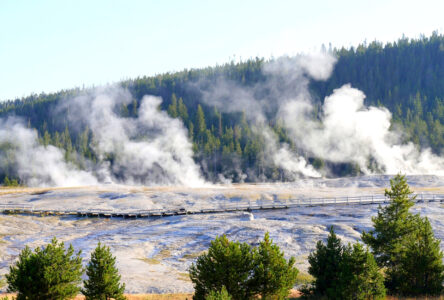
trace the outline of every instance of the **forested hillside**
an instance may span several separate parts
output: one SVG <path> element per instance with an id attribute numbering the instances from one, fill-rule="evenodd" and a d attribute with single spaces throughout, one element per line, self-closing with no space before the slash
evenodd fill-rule
<path id="1" fill-rule="evenodd" d="M 120 106 L 120 115 L 130 118 L 137 116 L 141 100 L 144 95 L 154 95 L 162 97 L 161 109 L 166 110 L 171 117 L 181 119 L 188 130 L 189 138 L 193 142 L 194 159 L 200 165 L 202 172 L 207 179 L 215 181 L 220 179 L 219 174 L 234 181 L 272 181 L 290 179 L 281 169 L 267 162 L 264 153 L 264 138 L 256 133 L 243 112 L 223 113 L 202 101 L 203 94 L 196 84 L 214 85 L 222 77 L 246 87 L 259 84 L 267 78 L 262 69 L 266 61 L 256 58 L 247 61 L 202 69 L 194 69 L 125 81 L 120 84 L 129 90 L 134 98 L 131 104 Z M 404 141 L 412 141 L 422 147 L 431 147 L 434 153 L 440 154 L 444 146 L 444 36 L 435 33 L 430 37 L 415 39 L 402 38 L 395 42 L 384 45 L 378 42 L 363 44 L 356 48 L 328 50 L 338 58 L 333 73 L 327 81 L 310 81 L 310 92 L 320 108 L 324 97 L 347 82 L 367 94 L 365 105 L 385 106 L 393 115 L 394 123 L 405 131 Z M 52 144 L 65 150 L 65 159 L 84 169 L 86 160 L 94 162 L 97 158 L 91 146 L 95 138 L 88 128 L 72 124 L 69 118 L 60 114 L 58 107 L 63 101 L 91 91 L 77 88 L 52 94 L 42 94 L 0 103 L 0 117 L 21 116 L 29 127 L 38 129 L 40 143 L 44 145 Z M 361 171 L 352 164 L 335 164 L 299 151 L 317 169 L 329 167 L 331 176 L 358 175 Z M 277 120 L 269 119 L 269 125 L 282 142 L 288 143 L 293 151 L 298 151 Z M 11 168 L 2 168 L 2 179 L 8 174 L 8 180 L 17 176 Z M 69 109 L 63 112 L 69 114 Z"/>

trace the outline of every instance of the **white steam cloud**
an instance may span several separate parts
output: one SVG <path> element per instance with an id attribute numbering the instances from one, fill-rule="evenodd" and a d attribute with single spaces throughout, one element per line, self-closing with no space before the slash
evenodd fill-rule
<path id="1" fill-rule="evenodd" d="M 265 81 L 252 87 L 239 86 L 236 82 L 230 81 L 220 77 L 216 83 L 203 90 L 203 100 L 208 104 L 216 107 L 223 112 L 244 112 L 248 120 L 253 124 L 252 129 L 264 139 L 264 148 L 265 160 L 279 167 L 294 178 L 302 176 L 307 177 L 321 177 L 321 174 L 308 164 L 305 158 L 291 150 L 288 144 L 279 142 L 277 137 L 269 126 L 267 121 L 270 117 L 275 117 L 280 108 L 299 100 L 294 100 L 295 95 L 298 99 L 309 99 L 310 95 L 308 90 L 309 78 L 324 80 L 330 76 L 336 60 L 333 56 L 325 53 L 302 55 L 293 58 L 282 57 L 265 65 L 263 72 L 267 77 Z M 307 101 L 307 109 L 312 105 Z"/>
<path id="2" fill-rule="evenodd" d="M 421 151 L 412 143 L 402 144 L 400 132 L 390 131 L 391 114 L 386 108 L 365 107 L 364 102 L 365 94 L 347 84 L 338 89 L 334 90 L 333 94 L 326 98 L 323 107 L 323 113 L 319 122 L 314 121 L 308 117 L 313 108 L 307 101 L 290 101 L 280 109 L 279 116 L 283 120 L 293 139 L 298 142 L 298 146 L 318 157 L 334 162 L 351 162 L 357 164 L 364 173 L 370 174 L 377 170 L 384 173 L 393 174 L 399 172 L 407 174 L 427 174 L 444 175 L 444 159 L 435 155 L 428 149 Z"/>
<path id="3" fill-rule="evenodd" d="M 319 158 L 335 163 L 355 163 L 365 174 L 380 173 L 432 174 L 444 176 L 444 158 L 434 155 L 428 148 L 422 151 L 412 143 L 401 143 L 401 133 L 391 130 L 391 114 L 386 108 L 368 107 L 364 105 L 365 94 L 347 84 L 339 88 L 326 98 L 322 106 L 312 99 L 309 90 L 310 79 L 325 80 L 331 75 L 336 59 L 327 52 L 313 55 L 301 55 L 294 58 L 284 57 L 265 64 L 262 71 L 263 79 L 253 86 L 244 86 L 220 77 L 215 83 L 200 82 L 195 86 L 202 91 L 204 102 L 224 112 L 244 112 L 254 132 L 262 137 L 264 146 L 262 162 L 276 166 L 292 177 L 319 177 L 323 175 L 309 164 L 306 157 Z M 121 116 L 122 108 L 134 100 L 127 90 L 117 87 L 96 90 L 73 99 L 63 100 L 56 112 L 80 128 L 88 127 L 93 135 L 91 146 L 97 158 L 96 162 L 85 161 L 87 171 L 79 170 L 74 164 L 65 161 L 65 151 L 50 145 L 44 146 L 39 143 L 36 130 L 25 127 L 18 118 L 0 119 L 0 168 L 14 173 L 26 184 L 32 186 L 69 186 L 92 185 L 108 182 L 149 185 L 156 184 L 198 186 L 205 184 L 200 173 L 200 167 L 194 162 L 192 146 L 187 137 L 188 132 L 179 119 L 170 118 L 167 113 L 160 110 L 161 98 L 146 95 L 140 102 L 137 116 L 129 117 Z M 284 128 L 291 140 L 290 144 L 281 142 L 269 124 L 270 118 Z M 246 176 L 238 165 L 237 177 L 242 179 Z"/>
<path id="4" fill-rule="evenodd" d="M 9 167 L 14 169 L 21 180 L 31 186 L 68 186 L 91 185 L 97 184 L 97 179 L 91 174 L 87 172 L 79 170 L 72 164 L 65 162 L 63 150 L 50 145 L 46 147 L 39 144 L 36 130 L 32 129 L 26 128 L 21 121 L 15 118 L 10 118 L 6 120 L 0 120 L 0 144 L 3 150 L 0 156 L 0 166 L 4 169 Z"/>
<path id="5" fill-rule="evenodd" d="M 187 131 L 180 120 L 169 117 L 166 112 L 159 110 L 160 98 L 146 95 L 142 100 L 136 118 L 127 118 L 121 117 L 115 112 L 121 105 L 131 103 L 132 97 L 128 91 L 116 88 L 99 91 L 92 97 L 85 96 L 74 99 L 72 104 L 76 113 L 70 115 L 76 120 L 87 124 L 93 133 L 94 139 L 93 149 L 102 162 L 106 156 L 112 156 L 113 161 L 112 168 L 107 165 L 102 165 L 101 174 L 106 176 L 105 180 L 130 184 L 177 184 L 191 186 L 198 186 L 204 183 L 200 175 L 199 167 L 194 163 L 192 146 L 187 137 Z"/>
<path id="6" fill-rule="evenodd" d="M 64 151 L 51 145 L 46 146 L 40 145 L 36 130 L 26 128 L 19 119 L 0 120 L 0 167 L 4 170 L 11 170 L 25 184 L 31 186 L 72 186 L 93 185 L 110 182 L 126 184 L 139 184 L 150 185 L 154 184 L 171 185 L 201 186 L 205 183 L 200 174 L 200 170 L 192 158 L 193 153 L 191 144 L 187 138 L 187 131 L 180 120 L 171 118 L 158 108 L 162 101 L 159 97 L 145 96 L 141 102 L 137 117 L 121 117 L 119 111 L 123 105 L 131 102 L 132 98 L 128 91 L 117 87 L 103 89 L 97 89 L 93 94 L 65 100 L 58 108 L 56 112 L 63 116 L 67 115 L 72 124 L 76 124 L 80 127 L 87 125 L 93 136 L 91 146 L 98 158 L 96 163 L 86 161 L 87 171 L 79 170 L 74 164 L 64 161 Z"/>
<path id="7" fill-rule="evenodd" d="M 394 174 L 400 172 L 407 174 L 427 174 L 444 175 L 444 159 L 432 153 L 430 149 L 421 150 L 412 143 L 402 143 L 400 132 L 390 130 L 391 114 L 386 108 L 368 107 L 364 105 L 365 94 L 347 84 L 339 88 L 326 98 L 319 112 L 315 114 L 316 106 L 309 91 L 309 79 L 326 80 L 332 72 L 336 59 L 326 52 L 313 55 L 301 55 L 294 58 L 283 57 L 265 64 L 263 70 L 266 79 L 253 86 L 242 86 L 225 79 L 219 79 L 217 84 L 204 89 L 204 101 L 224 112 L 244 112 L 256 130 L 265 140 L 265 155 L 277 166 L 294 175 L 298 174 L 310 177 L 318 177 L 322 175 L 308 164 L 305 158 L 297 153 L 303 153 L 307 156 L 316 157 L 335 163 L 356 163 L 365 174 L 380 173 Z M 279 143 L 276 136 L 266 122 L 271 118 L 280 123 L 287 132 L 298 150 L 290 149 L 288 144 Z"/>

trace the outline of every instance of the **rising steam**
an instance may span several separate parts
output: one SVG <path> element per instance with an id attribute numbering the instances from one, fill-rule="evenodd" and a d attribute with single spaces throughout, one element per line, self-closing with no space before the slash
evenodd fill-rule
<path id="1" fill-rule="evenodd" d="M 19 178 L 29 186 L 68 186 L 93 185 L 98 183 L 96 178 L 91 174 L 87 172 L 79 170 L 72 164 L 65 162 L 64 156 L 64 152 L 60 149 L 51 145 L 45 146 L 39 144 L 37 132 L 33 129 L 26 128 L 20 120 L 15 118 L 10 118 L 6 120 L 0 120 L 0 144 L 3 150 L 0 156 L 0 167 L 3 169 L 9 169 L 14 170 Z"/>
<path id="2" fill-rule="evenodd" d="M 267 79 L 253 86 L 240 86 L 234 82 L 220 77 L 216 85 L 203 89 L 204 100 L 208 105 L 215 106 L 223 112 L 244 112 L 256 131 L 265 141 L 265 154 L 273 163 L 291 174 L 312 177 L 322 176 L 303 157 L 290 149 L 288 144 L 280 142 L 265 120 L 271 119 L 280 122 L 287 131 L 298 150 L 307 156 L 316 157 L 335 163 L 353 163 L 359 166 L 361 171 L 366 174 L 381 173 L 429 174 L 444 175 L 444 159 L 435 155 L 428 149 L 421 151 L 413 143 L 403 144 L 400 139 L 402 133 L 390 130 L 391 114 L 386 108 L 368 107 L 364 105 L 364 93 L 348 85 L 342 86 L 326 98 L 317 119 L 315 117 L 315 105 L 309 90 L 309 79 L 326 80 L 330 75 L 336 61 L 329 53 L 321 53 L 314 55 L 301 55 L 294 58 L 283 57 L 265 64 L 262 70 Z"/>
<path id="3" fill-rule="evenodd" d="M 421 151 L 413 143 L 401 144 L 401 133 L 394 131 L 390 131 L 391 114 L 386 108 L 366 107 L 364 101 L 365 96 L 363 92 L 348 85 L 345 85 L 333 91 L 333 94 L 325 99 L 323 107 L 323 113 L 319 122 L 314 121 L 308 117 L 313 108 L 308 102 L 290 101 L 280 109 L 279 116 L 283 120 L 293 139 L 297 141 L 298 145 L 315 156 L 334 162 L 347 162 L 357 164 L 364 173 L 370 174 L 376 171 L 391 174 L 399 172 L 410 174 L 427 174 L 444 175 L 444 159 L 431 153 L 429 149 Z"/>
<path id="4" fill-rule="evenodd" d="M 70 105 L 70 109 L 74 109 L 76 113 L 71 115 L 72 121 L 86 123 L 92 131 L 94 138 L 93 149 L 99 156 L 100 161 L 104 161 L 106 157 L 112 157 L 113 162 L 112 168 L 106 164 L 102 164 L 100 174 L 106 177 L 100 179 L 129 184 L 175 184 L 191 186 L 198 186 L 204 183 L 200 175 L 199 168 L 194 162 L 192 148 L 187 132 L 181 121 L 171 118 L 163 111 L 158 110 L 161 102 L 160 97 L 146 96 L 142 99 L 136 118 L 127 118 L 121 117 L 116 113 L 116 109 L 131 102 L 132 98 L 128 91 L 118 88 L 97 91 L 94 96 L 84 96 L 74 99 Z"/>
<path id="5" fill-rule="evenodd" d="M 143 98 L 136 118 L 122 117 L 117 113 L 120 108 L 132 100 L 130 93 L 120 88 L 115 87 L 106 89 L 99 89 L 90 95 L 85 95 L 72 99 L 68 99 L 57 109 L 58 113 L 64 116 L 68 115 L 71 122 L 81 127 L 87 125 L 91 130 L 93 137 L 92 147 L 98 158 L 97 163 L 86 162 L 88 171 L 83 171 L 65 160 L 63 150 L 50 145 L 44 146 L 39 144 L 37 132 L 33 129 L 26 128 L 19 119 L 9 119 L 0 122 L 0 144 L 2 148 L 0 155 L 0 167 L 5 170 L 13 170 L 22 182 L 30 186 L 70 186 L 91 185 L 110 182 L 128 184 L 174 184 L 192 186 L 199 186 L 205 183 L 200 174 L 199 167 L 193 162 L 191 145 L 187 138 L 187 131 L 179 120 L 170 118 L 165 112 L 159 110 L 161 99 L 157 97 L 147 96 Z"/>
<path id="6" fill-rule="evenodd" d="M 325 80 L 331 75 L 336 59 L 327 53 L 313 55 L 301 55 L 294 58 L 285 57 L 266 63 L 263 67 L 264 80 L 253 86 L 244 86 L 224 78 L 219 78 L 216 83 L 200 82 L 195 85 L 202 93 L 204 102 L 224 112 L 243 112 L 255 133 L 264 140 L 263 161 L 270 166 L 277 166 L 291 177 L 321 177 L 326 171 L 322 174 L 310 165 L 306 157 L 319 158 L 335 163 L 354 163 L 366 174 L 379 173 L 433 174 L 444 175 L 444 159 L 435 155 L 428 149 L 421 151 L 413 143 L 401 143 L 401 133 L 390 130 L 391 114 L 386 108 L 368 107 L 364 105 L 365 94 L 347 84 L 337 89 L 325 100 L 318 113 L 309 90 L 310 79 Z M 90 185 L 107 182 L 150 185 L 157 184 L 199 186 L 204 184 L 199 167 L 194 161 L 192 148 L 187 131 L 179 119 L 174 119 L 159 109 L 161 98 L 146 95 L 141 101 L 137 116 L 123 118 L 120 109 L 134 100 L 127 90 L 117 87 L 110 87 L 88 92 L 74 99 L 63 100 L 55 114 L 68 117 L 69 123 L 80 128 L 88 127 L 93 137 L 91 146 L 97 158 L 96 162 L 86 161 L 86 172 L 66 161 L 64 151 L 50 145 L 44 146 L 39 143 L 37 132 L 24 126 L 21 120 L 14 118 L 0 120 L 0 168 L 16 175 L 26 184 L 32 186 L 67 186 Z M 268 123 L 270 119 L 283 126 L 291 140 L 291 144 L 280 142 L 278 137 Z M 242 179 L 247 176 L 238 164 L 237 177 Z M 220 181 L 231 180 L 220 173 Z M 205 160 L 201 166 L 205 170 Z"/>

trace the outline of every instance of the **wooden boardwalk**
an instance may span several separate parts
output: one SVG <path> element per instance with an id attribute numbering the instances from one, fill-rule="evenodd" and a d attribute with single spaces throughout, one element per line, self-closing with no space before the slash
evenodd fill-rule
<path id="1" fill-rule="evenodd" d="M 378 195 L 359 196 L 341 197 L 319 198 L 303 198 L 283 200 L 279 199 L 271 200 L 260 199 L 255 201 L 241 201 L 237 203 L 227 203 L 220 200 L 220 207 L 188 208 L 157 209 L 145 210 L 124 210 L 120 211 L 112 209 L 98 209 L 60 210 L 36 208 L 32 205 L 26 204 L 21 205 L 17 204 L 4 204 L 0 203 L 0 213 L 7 214 L 15 214 L 45 216 L 51 215 L 56 216 L 98 217 L 101 218 L 138 218 L 161 217 L 180 215 L 203 214 L 234 212 L 242 211 L 247 212 L 262 210 L 268 210 L 285 209 L 308 206 L 345 205 L 366 205 L 387 203 L 388 200 L 383 194 Z M 415 201 L 419 203 L 436 202 L 444 203 L 444 194 L 417 194 Z"/>

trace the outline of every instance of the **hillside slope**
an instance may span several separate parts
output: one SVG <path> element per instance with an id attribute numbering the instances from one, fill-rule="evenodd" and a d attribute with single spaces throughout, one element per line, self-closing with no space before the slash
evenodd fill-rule
<path id="1" fill-rule="evenodd" d="M 293 58 L 281 58 L 268 61 L 259 58 L 202 69 L 195 69 L 120 82 L 121 87 L 130 91 L 132 99 L 115 107 L 119 116 L 126 118 L 136 118 L 139 114 L 142 98 L 146 95 L 162 96 L 161 109 L 167 111 L 170 117 L 180 119 L 188 131 L 188 137 L 192 143 L 193 157 L 206 179 L 214 181 L 226 180 L 235 181 L 274 181 L 295 179 L 295 174 L 267 156 L 269 142 L 258 125 L 256 115 L 253 119 L 249 111 L 255 104 L 232 110 L 241 99 L 239 94 L 254 98 L 263 109 L 262 114 L 278 146 L 284 145 L 289 151 L 300 158 L 297 163 L 306 163 L 314 168 L 307 174 L 321 174 L 325 176 L 341 176 L 372 172 L 385 172 L 384 167 L 372 165 L 371 159 L 365 167 L 353 161 L 333 160 L 301 146 L 296 138 L 290 136 L 288 127 L 282 125 L 278 111 L 281 107 L 275 105 L 284 94 L 292 92 L 297 94 L 301 80 L 307 80 L 313 108 L 309 115 L 314 121 L 322 119 L 324 112 L 324 99 L 347 82 L 366 93 L 365 105 L 385 107 L 393 114 L 392 128 L 403 128 L 402 143 L 411 141 L 423 148 L 430 147 L 435 154 L 440 154 L 444 146 L 444 36 L 435 33 L 431 36 L 413 40 L 402 38 L 396 42 L 383 45 L 377 42 L 361 45 L 355 49 L 330 49 L 328 53 L 336 57 L 337 61 L 331 75 L 324 79 L 299 74 L 293 80 L 285 81 L 291 76 L 280 69 L 278 75 L 271 73 L 270 66 Z M 88 168 L 88 162 L 108 161 L 112 166 L 115 154 L 101 155 L 93 146 L 98 132 L 92 132 L 89 126 L 70 117 L 73 113 L 72 100 L 84 96 L 90 96 L 96 93 L 95 89 L 77 89 L 50 94 L 33 95 L 0 104 L 0 116 L 4 119 L 9 116 L 21 117 L 26 127 L 37 129 L 40 145 L 53 145 L 64 150 L 64 159 L 82 169 Z M 2 142 L 1 178 L 20 178 L 8 143 Z M 118 170 L 114 177 L 121 177 Z M 280 88 L 279 96 L 274 92 Z"/>

